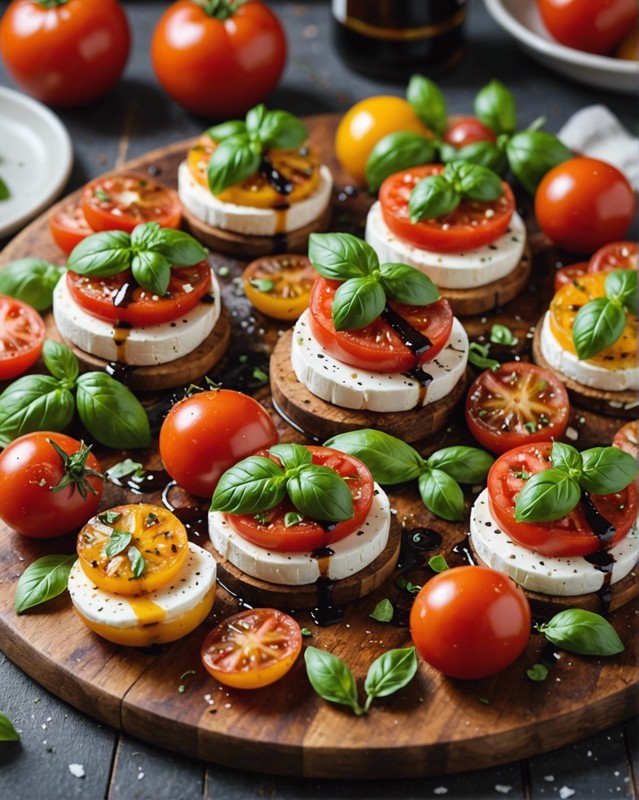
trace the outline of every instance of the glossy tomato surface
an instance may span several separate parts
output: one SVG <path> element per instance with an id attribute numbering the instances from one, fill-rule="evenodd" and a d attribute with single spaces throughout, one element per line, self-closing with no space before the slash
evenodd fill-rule
<path id="1" fill-rule="evenodd" d="M 634 420 L 623 425 L 615 434 L 612 443 L 612 445 L 627 452 L 639 461 L 639 421 Z"/>
<path id="2" fill-rule="evenodd" d="M 7 380 L 19 376 L 35 363 L 40 355 L 45 335 L 45 325 L 40 315 L 31 306 L 16 299 L 5 295 L 0 295 L 0 380 Z"/>
<path id="3" fill-rule="evenodd" d="M 417 650 L 426 662 L 449 677 L 465 679 L 477 679 L 492 675 L 504 669 L 514 662 L 524 650 L 530 635 L 531 614 L 528 602 L 522 590 L 508 577 L 489 568 L 476 566 L 462 566 L 443 571 L 427 582 L 416 596 L 410 615 L 410 632 Z"/>
<path id="4" fill-rule="evenodd" d="M 610 52 L 634 27 L 637 17 L 637 0 L 537 0 L 538 7 L 545 26 L 555 39 L 566 46 L 575 49 L 602 55 Z"/>
<path id="5" fill-rule="evenodd" d="M 600 160 L 582 157 L 566 161 L 549 171 L 540 183 L 535 196 L 535 214 L 539 225 L 543 231 L 554 243 L 571 252 L 591 254 L 605 244 L 624 238 L 633 219 L 636 208 L 635 194 L 627 178 L 615 167 Z"/>
<path id="6" fill-rule="evenodd" d="M 460 117 L 450 120 L 450 124 L 443 137 L 443 141 L 459 149 L 473 143 L 482 141 L 495 142 L 497 138 L 495 132 L 475 117 Z"/>
<path id="7" fill-rule="evenodd" d="M 211 498 L 220 477 L 228 469 L 239 461 L 263 449 L 267 449 L 277 443 L 279 437 L 275 426 L 267 412 L 256 400 L 242 393 L 230 390 L 221 389 L 197 393 L 175 404 L 169 412 L 161 427 L 159 441 L 161 458 L 168 473 L 184 489 L 197 496 Z"/>
<path id="8" fill-rule="evenodd" d="M 588 270 L 589 262 L 580 262 L 559 268 L 556 272 L 554 278 L 554 291 L 556 292 L 562 287 L 567 284 L 577 281 L 586 274 Z"/>
<path id="9" fill-rule="evenodd" d="M 10 75 L 23 90 L 45 103 L 60 106 L 76 106 L 98 98 L 114 86 L 124 69 L 129 55 L 130 41 L 129 25 L 124 11 L 118 0 L 102 0 L 91 2 L 84 0 L 70 0 L 64 3 L 45 3 L 32 0 L 12 0 L 0 23 L 0 52 Z"/>
<path id="10" fill-rule="evenodd" d="M 68 255 L 83 239 L 95 232 L 88 223 L 83 211 L 81 197 L 63 204 L 49 217 L 49 227 L 54 240 L 60 249 Z"/>
<path id="11" fill-rule="evenodd" d="M 286 62 L 287 50 L 285 32 L 275 13 L 264 3 L 254 1 L 238 4 L 227 18 L 217 18 L 215 11 L 206 8 L 217 4 L 178 0 L 164 12 L 154 30 L 151 47 L 152 64 L 161 85 L 174 100 L 191 112 L 214 118 L 238 117 L 266 98 L 277 85 Z M 223 13 L 228 3 L 219 4 Z"/>
<path id="12" fill-rule="evenodd" d="M 617 269 L 638 269 L 638 263 L 639 245 L 633 241 L 617 241 L 603 246 L 593 254 L 589 261 L 587 271 L 592 272 L 609 271 Z"/>
<path id="13" fill-rule="evenodd" d="M 103 491 L 103 479 L 87 473 L 81 489 L 81 477 L 58 490 L 67 473 L 63 459 L 51 442 L 56 444 L 77 463 L 77 455 L 84 447 L 82 443 L 64 434 L 52 432 L 35 432 L 17 438 L 0 453 L 0 518 L 8 525 L 20 533 L 33 538 L 48 538 L 62 535 L 77 529 L 95 514 Z M 100 465 L 92 453 L 85 453 L 86 458 L 81 459 L 87 469 L 100 473 Z"/>
<path id="14" fill-rule="evenodd" d="M 262 257 L 250 263 L 245 269 L 242 276 L 244 291 L 250 302 L 260 311 L 270 317 L 283 320 L 295 320 L 308 307 L 312 288 L 318 276 L 307 256 L 292 254 L 283 254 Z"/>

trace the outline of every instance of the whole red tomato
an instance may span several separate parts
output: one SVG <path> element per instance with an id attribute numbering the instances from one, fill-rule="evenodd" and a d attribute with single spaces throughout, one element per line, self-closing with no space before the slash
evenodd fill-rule
<path id="1" fill-rule="evenodd" d="M 190 112 L 216 118 L 238 117 L 264 99 L 277 85 L 286 61 L 286 37 L 281 24 L 273 12 L 261 2 L 238 3 L 234 0 L 212 1 L 179 0 L 164 12 L 154 31 L 151 49 L 152 62 L 158 79 L 168 94 Z"/>
<path id="2" fill-rule="evenodd" d="M 637 17 L 637 0 L 537 0 L 540 13 L 545 26 L 555 39 L 568 47 L 597 54 L 605 54 L 611 51 L 634 27 Z"/>
<path id="3" fill-rule="evenodd" d="M 0 455 L 0 518 L 19 533 L 34 538 L 50 538 L 68 533 L 84 525 L 96 512 L 103 490 L 103 480 L 97 459 L 83 443 L 64 434 L 52 432 L 35 432 L 20 437 L 8 445 Z"/>
<path id="4" fill-rule="evenodd" d="M 12 0 L 0 24 L 0 51 L 8 71 L 17 84 L 25 91 L 45 103 L 61 106 L 76 106 L 96 99 L 114 86 L 124 69 L 129 55 L 130 43 L 129 25 L 125 13 L 117 0 Z"/>
<path id="5" fill-rule="evenodd" d="M 539 226 L 554 243 L 571 252 L 590 254 L 607 243 L 624 238 L 634 217 L 636 206 L 635 194 L 628 180 L 617 168 L 608 163 L 595 159 L 582 157 L 566 161 L 549 171 L 540 183 L 535 196 L 535 213 Z"/>
<path id="6" fill-rule="evenodd" d="M 230 390 L 220 389 L 198 393 L 179 402 L 171 408 L 161 427 L 159 441 L 161 458 L 168 473 L 182 487 L 194 495 L 208 498 L 212 496 L 221 475 L 234 464 L 262 449 L 266 449 L 277 443 L 279 437 L 274 424 L 265 409 L 254 399 L 242 393 Z"/>
<path id="7" fill-rule="evenodd" d="M 472 116 L 470 117 L 460 117 L 451 119 L 449 126 L 444 135 L 443 140 L 448 143 L 459 149 L 476 142 L 485 141 L 495 143 L 497 138 L 495 133 L 478 119 Z"/>

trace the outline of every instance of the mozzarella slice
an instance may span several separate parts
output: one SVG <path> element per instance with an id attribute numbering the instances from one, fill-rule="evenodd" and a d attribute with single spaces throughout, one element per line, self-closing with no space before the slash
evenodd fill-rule
<path id="1" fill-rule="evenodd" d="M 128 329 L 118 329 L 111 323 L 92 316 L 77 304 L 71 295 L 64 277 L 58 283 L 53 294 L 53 313 L 57 329 L 63 337 L 85 352 L 109 361 L 122 361 L 130 365 L 143 366 L 168 363 L 192 352 L 206 339 L 216 325 L 221 313 L 221 299 L 219 283 L 212 270 L 212 284 L 211 293 L 214 299 L 212 303 L 199 302 L 194 309 L 172 322 L 148 326 L 138 326 Z M 123 345 L 116 344 L 121 340 Z"/>
<path id="2" fill-rule="evenodd" d="M 271 236 L 280 233 L 287 233 L 310 224 L 320 216 L 329 204 L 332 187 L 332 176 L 328 167 L 321 165 L 319 184 L 306 199 L 291 204 L 287 209 L 276 209 L 248 207 L 221 201 L 194 179 L 186 162 L 182 162 L 178 169 L 178 192 L 183 205 L 198 219 L 207 224 L 226 230 L 242 234 Z"/>
<path id="3" fill-rule="evenodd" d="M 634 390 L 639 390 L 639 367 L 636 363 L 624 369 L 607 369 L 591 363 L 587 360 L 579 360 L 575 354 L 569 352 L 563 348 L 554 335 L 550 326 L 550 315 L 548 311 L 544 317 L 541 333 L 540 342 L 541 353 L 550 366 L 567 377 L 583 385 L 601 390 L 611 391 Z"/>
<path id="4" fill-rule="evenodd" d="M 347 578 L 368 566 L 381 554 L 387 545 L 390 528 L 390 507 L 388 497 L 376 483 L 375 493 L 369 514 L 361 529 L 329 546 L 333 553 L 329 559 L 326 573 L 321 569 L 319 558 L 310 553 L 282 552 L 270 551 L 253 544 L 235 532 L 220 512 L 210 512 L 209 517 L 209 535 L 214 547 L 220 556 L 250 576 L 275 584 L 297 586 L 315 583 L 322 576 L 336 581 Z"/>
<path id="5" fill-rule="evenodd" d="M 301 315 L 294 327 L 291 350 L 291 361 L 297 379 L 314 395 L 333 404 L 345 408 L 386 412 L 405 411 L 418 406 L 435 402 L 449 394 L 465 372 L 468 355 L 468 337 L 460 321 L 454 318 L 451 335 L 448 342 L 435 359 L 424 365 L 423 373 L 433 378 L 425 389 L 419 385 L 418 381 L 403 373 L 375 373 L 344 364 L 326 353 L 314 337 L 309 326 L 309 310 Z"/>
<path id="6" fill-rule="evenodd" d="M 380 203 L 376 202 L 371 208 L 367 217 L 365 239 L 377 253 L 380 262 L 398 262 L 410 265 L 426 273 L 438 287 L 449 289 L 466 289 L 484 285 L 500 279 L 511 273 L 519 263 L 522 257 L 526 240 L 525 224 L 518 214 L 514 212 L 507 232 L 491 244 L 465 253 L 453 254 L 442 254 L 420 249 L 402 240 L 393 234 L 384 221 Z"/>
<path id="7" fill-rule="evenodd" d="M 573 596 L 595 592 L 602 588 L 604 581 L 604 573 L 582 557 L 551 557 L 538 554 L 517 544 L 502 530 L 490 512 L 488 490 L 484 490 L 475 501 L 470 518 L 470 535 L 472 544 L 479 558 L 489 566 L 506 574 L 525 589 L 543 594 L 562 596 Z M 637 530 L 633 530 L 609 552 L 615 560 L 610 583 L 615 584 L 631 572 L 639 557 L 639 537 Z"/>

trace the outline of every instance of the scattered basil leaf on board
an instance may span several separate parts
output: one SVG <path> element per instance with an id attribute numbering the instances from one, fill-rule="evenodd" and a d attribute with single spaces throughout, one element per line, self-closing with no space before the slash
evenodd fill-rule
<path id="1" fill-rule="evenodd" d="M 369 616 L 373 619 L 377 621 L 386 623 L 391 621 L 393 617 L 394 611 L 393 605 L 389 599 L 386 598 L 379 601 Z"/>
<path id="2" fill-rule="evenodd" d="M 20 741 L 20 736 L 11 722 L 1 711 L 0 713 L 0 742 Z M 0 199 L 2 199 L 1 195 Z"/>
<path id="3" fill-rule="evenodd" d="M 15 604 L 16 611 L 19 615 L 28 609 L 45 602 L 61 594 L 67 588 L 69 573 L 77 557 L 74 553 L 73 555 L 49 555 L 41 558 L 29 565 L 20 578 L 16 587 Z"/>
<path id="4" fill-rule="evenodd" d="M 67 271 L 63 268 L 37 258 L 23 258 L 11 262 L 0 271 L 0 293 L 19 299 L 39 311 L 45 311 L 52 307 L 53 300 L 53 292 L 60 278 Z"/>
<path id="5" fill-rule="evenodd" d="M 74 398 L 70 391 L 61 387 L 60 381 L 49 375 L 25 375 L 11 383 L 0 395 L 0 447 L 5 447 L 16 438 L 24 434 L 39 430 L 62 431 L 69 425 L 73 417 L 75 406 Z"/>
<path id="6" fill-rule="evenodd" d="M 593 612 L 581 609 L 566 609 L 556 615 L 546 623 L 539 625 L 538 630 L 545 635 L 549 641 L 567 651 L 583 655 L 602 656 L 611 656 L 622 652 L 625 648 L 619 636 L 611 624 L 602 616 Z"/>
<path id="7" fill-rule="evenodd" d="M 340 450 L 356 457 L 363 461 L 372 473 L 374 480 L 381 484 L 392 485 L 417 478 L 425 466 L 425 461 L 415 449 L 402 440 L 380 431 L 372 429 L 363 429 L 336 435 L 325 442 L 324 446 Z"/>
<path id="8" fill-rule="evenodd" d="M 547 677 L 549 672 L 548 667 L 540 663 L 536 663 L 526 671 L 526 675 L 531 681 L 538 682 L 544 681 Z"/>
<path id="9" fill-rule="evenodd" d="M 375 698 L 389 696 L 408 684 L 416 674 L 418 666 L 415 647 L 400 649 L 393 649 L 383 654 L 371 664 L 366 677 L 364 686 L 367 696 L 364 711 L 368 711 L 372 702 Z"/>
<path id="10" fill-rule="evenodd" d="M 473 484 L 483 481 L 494 461 L 494 457 L 487 452 L 478 448 L 463 446 L 452 446 L 436 450 L 428 459 L 428 466 L 442 470 L 457 481 L 462 483 Z"/>
<path id="11" fill-rule="evenodd" d="M 507 326 L 498 324 L 492 326 L 490 333 L 490 342 L 496 344 L 508 346 L 513 346 L 517 344 L 518 340 Z"/>
<path id="12" fill-rule="evenodd" d="M 420 475 L 418 481 L 419 492 L 424 505 L 437 516 L 448 521 L 462 521 L 464 517 L 464 497 L 460 486 L 451 476 L 439 469 L 430 469 Z"/>
<path id="13" fill-rule="evenodd" d="M 432 141 L 417 133 L 402 131 L 386 135 L 375 144 L 367 160 L 365 167 L 365 176 L 370 192 L 377 192 L 384 180 L 391 175 L 410 168 L 416 166 L 432 163 L 435 157 L 435 146 Z"/>
<path id="14" fill-rule="evenodd" d="M 449 569 L 449 567 L 444 556 L 440 555 L 435 555 L 428 560 L 428 565 L 430 569 L 437 573 L 443 572 Z"/>
<path id="15" fill-rule="evenodd" d="M 52 375 L 60 381 L 65 381 L 69 384 L 67 388 L 72 388 L 79 374 L 79 362 L 71 350 L 66 346 L 59 342 L 48 339 L 44 341 L 42 351 L 42 358 L 45 365 Z"/>
<path id="16" fill-rule="evenodd" d="M 471 342 L 469 345 L 469 352 L 468 359 L 470 363 L 482 369 L 489 369 L 496 371 L 500 366 L 500 362 L 495 359 L 488 358 L 488 354 L 490 350 L 490 345 L 485 345 L 475 342 Z"/>
<path id="17" fill-rule="evenodd" d="M 138 473 L 142 474 L 143 470 L 143 464 L 128 458 L 115 464 L 106 471 L 106 477 L 111 480 L 116 480 Z"/>
<path id="18" fill-rule="evenodd" d="M 309 645 L 305 650 L 304 657 L 308 678 L 313 688 L 319 696 L 328 701 L 350 706 L 356 715 L 362 715 L 363 709 L 359 706 L 356 682 L 353 674 L 344 662 L 334 655 Z"/>

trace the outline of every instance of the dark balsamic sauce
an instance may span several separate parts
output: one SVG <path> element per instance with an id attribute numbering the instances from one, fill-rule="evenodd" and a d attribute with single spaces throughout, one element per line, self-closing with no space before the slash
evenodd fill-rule
<path id="1" fill-rule="evenodd" d="M 113 297 L 113 305 L 117 308 L 125 308 L 133 302 L 134 298 L 134 291 L 140 286 L 134 281 L 126 281 L 120 288 Z M 129 323 L 128 327 L 132 327 Z"/>
<path id="2" fill-rule="evenodd" d="M 200 304 L 210 305 L 215 303 L 215 297 L 212 295 L 207 293 L 202 296 L 199 300 Z"/>
<path id="3" fill-rule="evenodd" d="M 418 527 L 413 528 L 403 528 L 402 533 L 400 549 L 397 566 L 398 569 L 406 569 L 414 567 L 423 566 L 425 562 L 425 554 L 430 551 L 438 549 L 442 543 L 442 536 L 436 531 L 430 528 Z"/>
<path id="4" fill-rule="evenodd" d="M 418 383 L 419 387 L 419 392 L 417 405 L 420 406 L 424 405 L 429 387 L 432 382 L 433 378 L 430 374 L 425 372 L 421 367 L 418 366 L 402 373 L 405 377 Z"/>
<path id="5" fill-rule="evenodd" d="M 292 193 L 294 187 L 293 182 L 283 176 L 274 166 L 267 156 L 263 156 L 258 171 L 275 190 L 278 194 L 286 196 Z"/>
<path id="6" fill-rule="evenodd" d="M 274 410 L 287 424 L 297 431 L 305 436 L 313 444 L 321 445 L 324 440 L 307 431 L 296 422 L 291 419 L 281 408 L 277 402 L 272 398 L 271 402 Z"/>
<path id="7" fill-rule="evenodd" d="M 170 480 L 168 473 L 164 470 L 151 470 L 143 469 L 122 478 L 108 478 L 112 483 L 120 487 L 129 489 L 137 494 L 144 494 L 163 490 Z"/>
<path id="8" fill-rule="evenodd" d="M 606 546 L 610 543 L 616 532 L 616 527 L 599 512 L 591 498 L 590 493 L 584 490 L 581 494 L 581 500 L 587 522 L 599 540 L 599 550 L 585 557 L 586 561 L 594 566 L 603 576 L 603 583 L 597 593 L 604 615 L 608 612 L 611 599 L 611 587 L 612 573 L 615 562 L 614 557 L 606 550 Z"/>
<path id="9" fill-rule="evenodd" d="M 463 560 L 467 565 L 476 566 L 477 562 L 470 548 L 469 538 L 467 536 L 453 546 L 451 552 L 456 555 L 461 556 Z"/>
<path id="10" fill-rule="evenodd" d="M 127 385 L 130 377 L 135 371 L 135 366 L 119 361 L 110 361 L 105 368 L 105 372 L 115 379 L 124 384 Z"/>
<path id="11" fill-rule="evenodd" d="M 317 606 L 309 612 L 314 623 L 321 627 L 326 627 L 341 622 L 344 616 L 344 607 L 332 605 L 332 593 L 335 583 L 328 575 L 330 560 L 335 552 L 329 547 L 323 547 L 312 551 L 311 556 L 317 560 L 320 576 L 315 583 L 317 594 Z"/>
<path id="12" fill-rule="evenodd" d="M 426 352 L 432 347 L 432 343 L 430 339 L 408 323 L 405 319 L 395 312 L 390 306 L 386 305 L 380 316 L 400 337 L 404 345 L 408 347 L 414 355 L 419 356 Z"/>
<path id="13" fill-rule="evenodd" d="M 167 508 L 180 520 L 184 526 L 190 539 L 196 542 L 201 538 L 204 539 L 208 536 L 208 508 L 202 508 L 195 505 L 175 506 L 170 499 L 170 493 L 177 485 L 176 481 L 170 479 L 164 487 L 162 493 L 162 503 Z"/>

